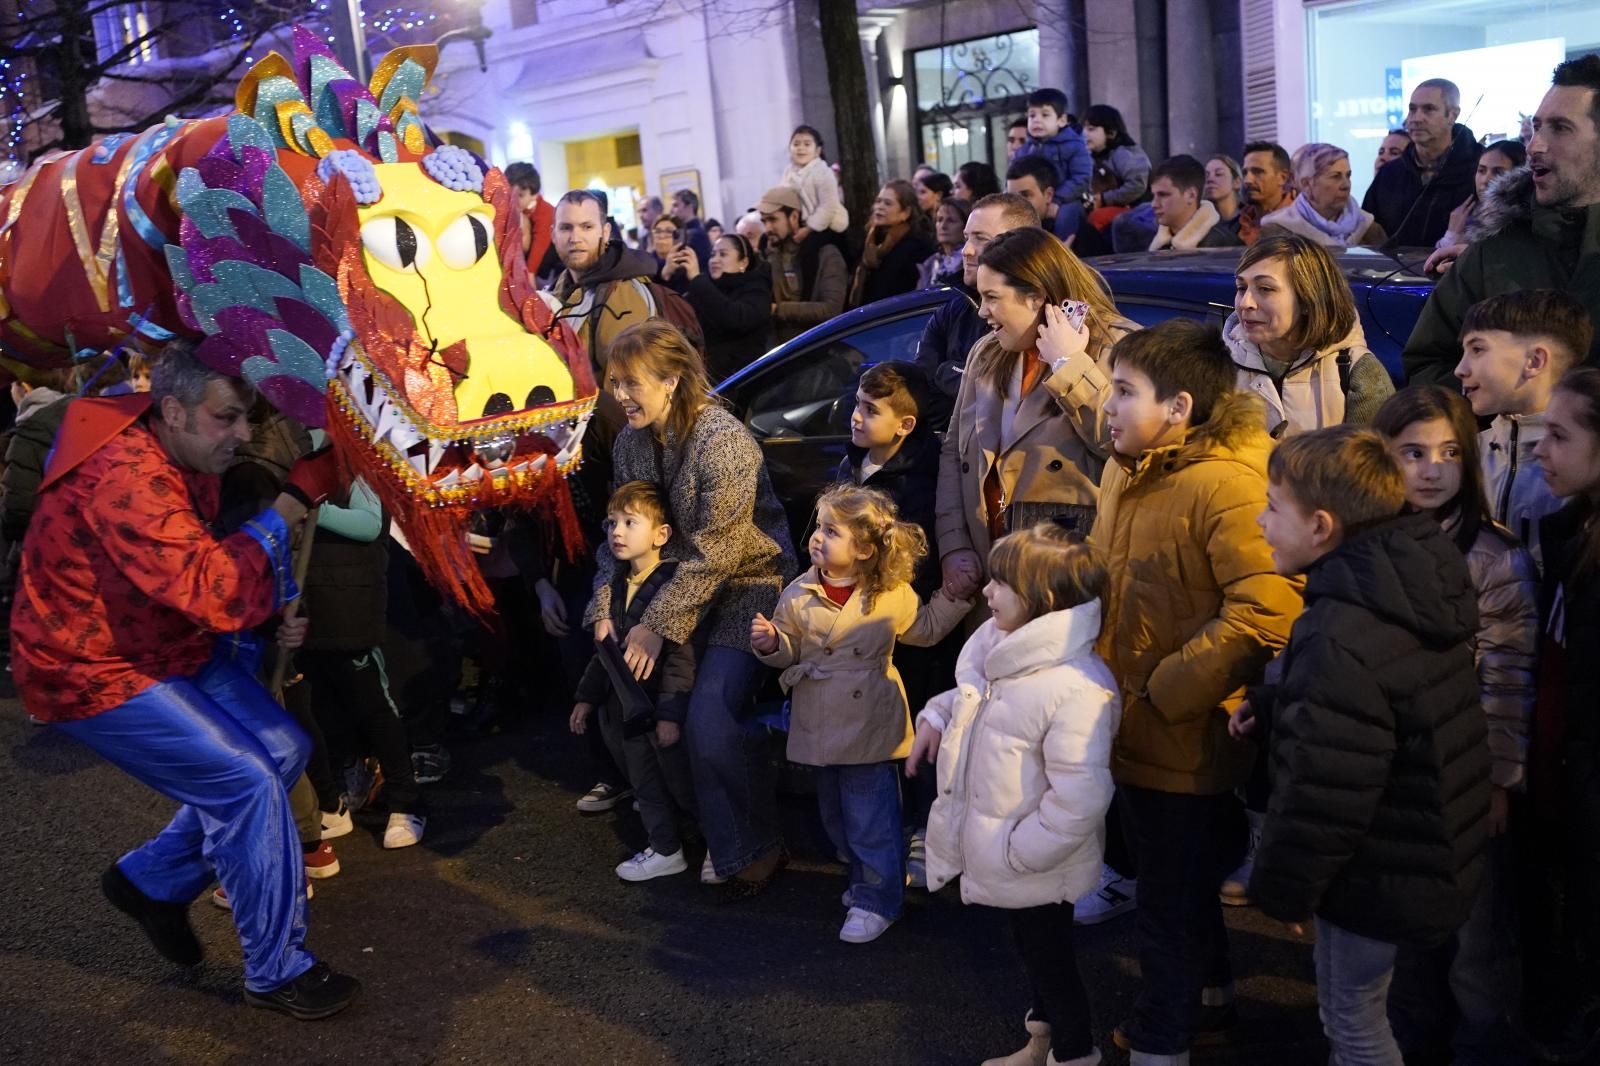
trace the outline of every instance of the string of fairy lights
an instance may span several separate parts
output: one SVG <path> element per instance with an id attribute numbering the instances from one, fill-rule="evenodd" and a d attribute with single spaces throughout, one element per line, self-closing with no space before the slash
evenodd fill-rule
<path id="1" fill-rule="evenodd" d="M 36 78 L 28 62 L 0 56 L 0 123 L 4 123 L 4 133 L 0 140 L 0 184 L 13 180 L 27 164 L 29 156 L 26 133 L 31 111 L 29 100 Z M 405 38 L 432 38 L 431 31 L 441 20 L 440 12 L 419 7 L 401 5 L 362 14 L 362 28 L 368 35 L 394 43 L 410 43 Z M 259 25 L 251 22 L 252 6 L 243 2 L 220 6 L 215 16 L 220 25 L 219 44 L 242 41 L 250 36 Z M 308 0 L 301 18 L 325 31 L 330 44 L 334 41 L 331 31 L 325 30 L 331 0 Z M 252 65 L 259 56 L 246 55 L 244 65 Z M 27 18 L 24 8 L 16 13 L 19 19 Z M 130 9 L 143 6 L 129 3 Z"/>

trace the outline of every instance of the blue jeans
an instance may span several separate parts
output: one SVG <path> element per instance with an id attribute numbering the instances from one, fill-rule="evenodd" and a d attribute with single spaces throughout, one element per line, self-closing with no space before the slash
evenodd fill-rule
<path id="1" fill-rule="evenodd" d="M 1405 1066 L 1390 1027 L 1386 1011 L 1387 997 L 1398 951 L 1397 945 L 1364 937 L 1316 917 L 1314 956 L 1320 1017 L 1331 1048 L 1329 1066 Z"/>
<path id="2" fill-rule="evenodd" d="M 827 766 L 816 769 L 816 789 L 822 821 L 829 837 L 839 853 L 849 859 L 850 905 L 894 921 L 901 915 L 905 880 L 905 855 L 903 846 L 898 763 L 885 762 L 856 765 Z"/>
<path id="3" fill-rule="evenodd" d="M 299 778 L 310 751 L 306 734 L 253 677 L 218 655 L 198 675 L 161 681 L 106 713 L 56 725 L 150 788 L 183 804 L 161 834 L 118 860 L 122 873 L 149 898 L 187 904 L 216 878 L 229 896 L 244 955 L 246 988 L 267 992 L 306 972 L 315 961 L 303 946 L 306 929 L 304 861 L 286 789 Z"/>
<path id="4" fill-rule="evenodd" d="M 1511 837 L 1504 835 L 1491 840 L 1484 881 L 1466 922 L 1446 944 L 1428 950 L 1401 946 L 1388 999 L 1388 1013 L 1397 1042 L 1408 1056 L 1452 1048 L 1454 1066 L 1522 1066 L 1530 1057 L 1519 1034 L 1517 1020 L 1522 996 L 1515 893 L 1516 863 Z"/>
<path id="5" fill-rule="evenodd" d="M 730 877 L 778 845 L 779 835 L 774 776 L 767 755 L 766 731 L 747 719 L 752 696 L 765 668 L 749 651 L 710 645 L 701 657 L 689 703 L 684 731 L 702 827 L 717 876 Z"/>
<path id="6" fill-rule="evenodd" d="M 1123 1031 L 1134 1049 L 1149 1056 L 1176 1056 L 1189 1049 L 1197 1007 L 1203 1002 L 1224 1002 L 1231 995 L 1232 977 L 1226 930 L 1218 897 L 1221 882 L 1243 858 L 1246 830 L 1240 802 L 1230 793 L 1204 797 L 1121 785 L 1116 792 L 1127 842 L 1136 859 L 1138 882 L 1136 925 L 1142 985 Z"/>

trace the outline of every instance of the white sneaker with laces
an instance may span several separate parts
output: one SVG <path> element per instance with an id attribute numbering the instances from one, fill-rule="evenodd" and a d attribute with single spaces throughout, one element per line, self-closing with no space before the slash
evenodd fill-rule
<path id="1" fill-rule="evenodd" d="M 1104 865 L 1099 883 L 1095 892 L 1080 899 L 1075 908 L 1074 923 L 1080 925 L 1098 924 L 1136 909 L 1136 879 L 1124 879 L 1111 867 Z"/>
<path id="2" fill-rule="evenodd" d="M 700 875 L 700 883 L 708 885 L 718 885 L 726 883 L 728 878 L 718 876 L 715 871 L 712 858 L 708 852 L 702 864 Z"/>
<path id="3" fill-rule="evenodd" d="M 862 944 L 870 942 L 880 937 L 894 922 L 875 913 L 853 907 L 847 912 L 847 917 L 839 933 L 840 940 L 847 943 Z"/>
<path id="4" fill-rule="evenodd" d="M 353 821 L 347 798 L 341 794 L 338 810 L 333 812 L 324 811 L 320 812 L 321 830 L 321 839 L 326 840 L 337 838 L 349 834 L 353 829 Z"/>
<path id="5" fill-rule="evenodd" d="M 688 867 L 681 848 L 678 852 L 668 855 L 661 855 L 649 847 L 620 864 L 615 869 L 616 874 L 624 881 L 636 883 L 684 872 Z"/>
<path id="6" fill-rule="evenodd" d="M 391 813 L 389 817 L 383 840 L 383 848 L 388 849 L 397 849 L 415 845 L 421 842 L 426 821 L 423 816 L 413 814 Z"/>

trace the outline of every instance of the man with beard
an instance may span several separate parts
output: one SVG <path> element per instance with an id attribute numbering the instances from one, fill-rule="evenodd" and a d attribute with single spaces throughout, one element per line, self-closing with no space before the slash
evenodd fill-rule
<path id="1" fill-rule="evenodd" d="M 1528 167 L 1506 174 L 1489 188 L 1468 235 L 1471 242 L 1437 284 L 1414 328 L 1402 356 L 1409 382 L 1455 385 L 1453 370 L 1461 356 L 1460 329 L 1468 308 L 1489 297 L 1520 289 L 1559 289 L 1577 297 L 1600 326 L 1600 55 L 1591 54 L 1560 64 L 1534 118 L 1534 135 L 1528 146 Z M 1600 361 L 1600 350 L 1590 348 L 1589 363 Z"/>
<path id="2" fill-rule="evenodd" d="M 929 395 L 923 421 L 941 428 L 948 422 L 969 352 L 990 327 L 978 316 L 977 278 L 978 260 L 992 240 L 1002 233 L 1026 227 L 1041 227 L 1041 217 L 1025 196 L 1010 192 L 985 196 L 976 203 L 965 224 L 960 295 L 949 300 L 933 314 L 920 340 L 915 361 L 935 385 Z"/>
<path id="3" fill-rule="evenodd" d="M 610 344 L 621 331 L 658 313 L 649 281 L 657 271 L 654 261 L 646 254 L 628 249 L 613 236 L 613 226 L 607 218 L 607 204 L 601 194 L 583 188 L 566 193 L 556 204 L 554 245 L 563 269 L 555 282 L 554 293 L 561 306 L 557 314 L 570 322 L 589 353 L 598 381 L 602 382 Z"/>
<path id="4" fill-rule="evenodd" d="M 1457 122 L 1461 112 L 1459 87 L 1444 78 L 1422 81 L 1411 94 L 1404 127 L 1411 140 L 1398 159 L 1384 165 L 1376 175 L 1363 200 L 1362 209 L 1371 213 L 1389 236 L 1389 246 L 1433 248 L 1448 227 L 1450 212 L 1474 192 L 1477 163 L 1482 150 L 1470 128 Z"/>
<path id="5" fill-rule="evenodd" d="M 1272 142 L 1260 141 L 1245 144 L 1242 155 L 1242 191 L 1245 203 L 1238 217 L 1238 236 L 1245 245 L 1253 245 L 1259 236 L 1261 218 L 1287 205 L 1295 199 L 1291 158 L 1282 146 Z"/>

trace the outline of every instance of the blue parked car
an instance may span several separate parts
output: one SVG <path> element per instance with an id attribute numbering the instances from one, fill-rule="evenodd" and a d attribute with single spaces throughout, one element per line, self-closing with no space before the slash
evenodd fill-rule
<path id="1" fill-rule="evenodd" d="M 857 382 L 865 369 L 884 360 L 914 360 L 921 335 L 934 312 L 949 300 L 966 298 L 958 289 L 940 288 L 912 292 L 847 312 L 785 343 L 722 382 L 718 390 L 761 442 L 775 490 L 785 506 L 797 538 L 808 528 L 813 500 L 832 480 L 849 441 L 849 424 Z M 1243 249 L 1225 248 L 1182 252 L 1132 253 L 1088 259 L 1107 279 L 1121 312 L 1147 326 L 1177 316 L 1214 321 L 1219 327 L 1232 311 L 1235 267 Z M 1434 282 L 1420 273 L 1421 260 L 1405 261 L 1370 249 L 1354 248 L 1335 255 L 1352 289 L 1369 346 L 1398 382 L 1402 379 L 1400 354 Z"/>

